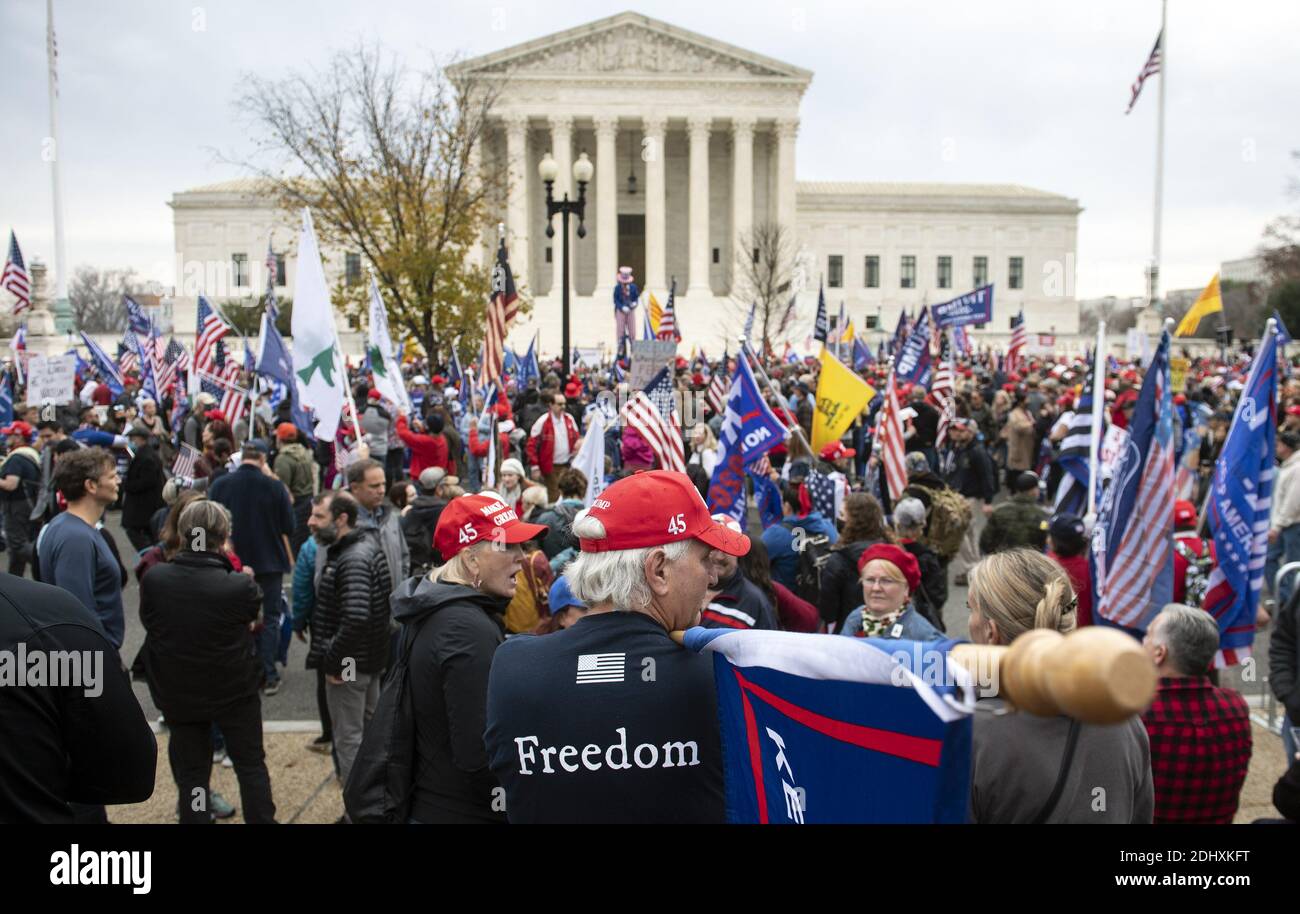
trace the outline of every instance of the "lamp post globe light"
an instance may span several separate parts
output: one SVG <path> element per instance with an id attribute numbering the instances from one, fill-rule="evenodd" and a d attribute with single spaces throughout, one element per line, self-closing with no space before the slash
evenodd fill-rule
<path id="1" fill-rule="evenodd" d="M 547 221 L 546 236 L 553 239 L 555 232 L 551 219 L 558 213 L 562 216 L 562 238 L 560 255 L 562 259 L 562 354 L 563 376 L 566 382 L 571 370 L 571 351 L 569 327 L 570 287 L 569 224 L 570 214 L 576 215 L 578 222 L 576 234 L 579 239 L 586 237 L 584 220 L 586 187 L 594 175 L 594 166 L 586 152 L 582 152 L 573 164 L 572 171 L 578 190 L 577 200 L 571 201 L 566 193 L 562 200 L 556 201 L 553 197 L 553 184 L 559 174 L 559 166 L 549 151 L 538 164 L 538 173 L 546 188 Z"/>

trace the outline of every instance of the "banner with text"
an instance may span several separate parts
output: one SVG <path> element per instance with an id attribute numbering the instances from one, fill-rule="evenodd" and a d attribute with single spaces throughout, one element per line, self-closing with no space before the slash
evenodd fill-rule
<path id="1" fill-rule="evenodd" d="M 993 298 L 993 284 L 989 284 L 944 303 L 934 305 L 930 307 L 931 318 L 940 329 L 944 328 L 988 323 L 992 320 Z"/>

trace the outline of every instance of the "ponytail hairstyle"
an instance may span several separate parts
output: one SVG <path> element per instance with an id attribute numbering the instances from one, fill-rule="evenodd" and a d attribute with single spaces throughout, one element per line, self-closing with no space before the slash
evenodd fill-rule
<path id="1" fill-rule="evenodd" d="M 1009 644 L 1026 631 L 1039 628 L 1068 633 L 1076 627 L 1077 598 L 1063 567 L 1043 554 L 1029 548 L 1018 548 L 988 555 L 972 569 L 969 575 L 968 603 L 979 615 L 995 623 L 1001 644 Z"/>

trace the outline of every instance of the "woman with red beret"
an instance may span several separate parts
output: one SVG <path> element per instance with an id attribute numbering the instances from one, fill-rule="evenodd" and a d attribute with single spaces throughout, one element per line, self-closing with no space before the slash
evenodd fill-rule
<path id="1" fill-rule="evenodd" d="M 921 574 L 916 558 L 901 547 L 888 543 L 877 543 L 864 551 L 858 561 L 864 604 L 850 613 L 839 633 L 848 636 L 928 641 L 943 639 L 943 635 L 914 608 L 910 598 L 920 584 Z"/>

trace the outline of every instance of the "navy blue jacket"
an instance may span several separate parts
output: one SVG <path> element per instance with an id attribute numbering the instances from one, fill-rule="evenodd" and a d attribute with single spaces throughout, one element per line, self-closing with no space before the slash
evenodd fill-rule
<path id="1" fill-rule="evenodd" d="M 290 572 L 292 568 L 290 558 L 285 552 L 282 536 L 291 536 L 295 523 L 291 502 L 287 488 L 277 479 L 266 475 L 254 464 L 241 464 L 238 468 L 215 481 L 209 489 L 209 498 L 227 507 L 232 517 L 232 538 L 235 552 L 244 565 L 251 566 L 256 574 Z"/>

